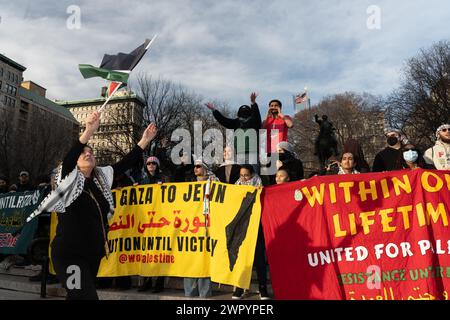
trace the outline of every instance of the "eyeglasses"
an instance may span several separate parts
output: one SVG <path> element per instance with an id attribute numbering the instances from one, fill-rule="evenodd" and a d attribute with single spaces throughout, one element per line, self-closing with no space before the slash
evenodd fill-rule
<path id="1" fill-rule="evenodd" d="M 202 168 L 202 165 L 195 165 L 194 168 L 198 168 L 196 169 L 201 168 Z"/>
<path id="2" fill-rule="evenodd" d="M 148 162 L 147 165 L 157 165 L 157 163 L 155 162 Z"/>
<path id="3" fill-rule="evenodd" d="M 448 132 L 446 131 L 450 130 L 449 128 L 444 128 L 440 130 L 442 131 L 440 132 Z"/>

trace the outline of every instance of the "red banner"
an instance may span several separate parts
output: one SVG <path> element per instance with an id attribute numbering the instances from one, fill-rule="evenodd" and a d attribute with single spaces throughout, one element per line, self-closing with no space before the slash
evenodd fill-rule
<path id="1" fill-rule="evenodd" d="M 316 177 L 303 181 L 264 188 L 262 199 L 263 205 L 262 219 L 273 290 L 276 299 L 286 299 L 407 300 L 447 300 L 450 289 L 450 242 L 449 225 L 450 203 L 450 171 L 433 171 L 417 169 L 391 172 Z"/>

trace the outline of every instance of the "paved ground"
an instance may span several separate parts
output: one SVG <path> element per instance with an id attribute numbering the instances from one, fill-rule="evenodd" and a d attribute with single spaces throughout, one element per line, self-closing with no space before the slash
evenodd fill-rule
<path id="1" fill-rule="evenodd" d="M 0 300 L 39 300 L 41 299 L 39 294 L 16 291 L 10 290 L 0 289 Z M 63 300 L 63 298 L 57 297 L 49 297 L 45 299 L 48 300 Z"/>
<path id="2" fill-rule="evenodd" d="M 37 271 L 32 271 L 21 268 L 13 267 L 8 270 L 0 270 L 0 300 L 39 300 L 41 287 L 39 282 L 30 282 L 29 277 L 38 273 Z M 167 278 L 169 284 L 164 291 L 158 294 L 154 294 L 150 292 L 137 292 L 137 281 L 132 289 L 122 291 L 115 289 L 109 289 L 97 290 L 100 299 L 103 300 L 202 300 L 198 298 L 185 297 L 183 289 L 183 278 Z M 207 300 L 231 300 L 232 287 L 223 285 L 214 284 L 213 289 L 213 296 Z M 47 285 L 47 299 L 52 300 L 60 300 L 65 298 L 65 291 L 60 284 Z M 259 300 L 259 295 L 256 293 L 257 285 L 253 282 L 251 292 L 247 293 L 244 300 Z"/>
<path id="3" fill-rule="evenodd" d="M 183 292 L 172 290 L 166 290 L 165 294 L 155 295 L 153 294 L 137 293 L 135 289 L 125 291 L 107 290 L 99 290 L 98 292 L 101 300 L 187 300 L 185 299 L 194 300 L 199 300 L 201 299 L 189 298 L 185 298 Z M 0 300 L 65 300 L 63 297 L 48 296 L 44 299 L 42 299 L 38 293 L 33 293 L 4 289 L 0 289 Z M 209 300 L 230 300 L 230 294 L 216 294 Z M 257 294 L 247 294 L 244 300 L 260 300 Z"/>

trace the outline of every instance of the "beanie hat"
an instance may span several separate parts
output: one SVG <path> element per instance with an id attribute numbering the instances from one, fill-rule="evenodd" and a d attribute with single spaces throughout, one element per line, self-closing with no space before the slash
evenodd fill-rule
<path id="1" fill-rule="evenodd" d="M 294 153 L 293 146 L 289 142 L 285 141 L 282 141 L 278 143 L 277 147 L 278 147 L 285 150 L 286 151 L 291 152 L 289 153 Z"/>
<path id="2" fill-rule="evenodd" d="M 158 166 L 159 168 L 160 166 L 160 162 L 158 158 L 154 156 L 151 156 L 147 158 L 146 163 L 147 165 L 150 162 L 155 162 Z"/>

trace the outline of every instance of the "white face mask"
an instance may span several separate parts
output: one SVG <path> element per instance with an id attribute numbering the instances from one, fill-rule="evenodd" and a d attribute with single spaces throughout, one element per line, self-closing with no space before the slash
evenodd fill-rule
<path id="1" fill-rule="evenodd" d="M 408 150 L 403 153 L 404 160 L 408 162 L 415 163 L 418 158 L 418 152 L 413 150 Z"/>

